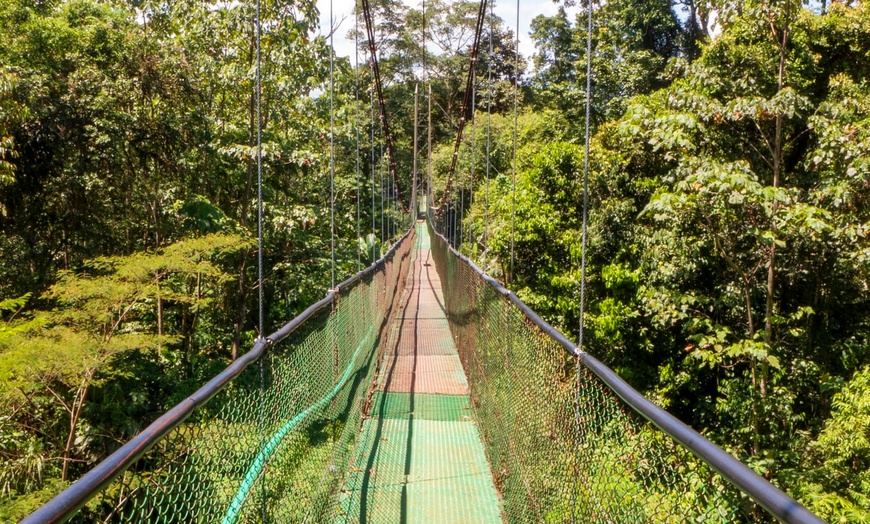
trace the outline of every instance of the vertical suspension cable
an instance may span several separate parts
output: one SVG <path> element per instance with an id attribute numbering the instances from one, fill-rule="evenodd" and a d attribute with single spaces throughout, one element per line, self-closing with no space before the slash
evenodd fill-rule
<path id="1" fill-rule="evenodd" d="M 386 195 L 386 202 L 385 207 L 386 213 L 385 217 L 386 221 L 386 239 L 388 246 L 390 241 L 392 230 L 392 215 L 391 211 L 392 207 L 392 188 L 391 181 L 389 176 L 385 177 Z"/>
<path id="2" fill-rule="evenodd" d="M 460 211 L 458 203 L 458 199 L 454 196 L 453 201 L 453 213 L 452 217 L 453 221 L 453 226 L 454 248 L 458 250 L 460 246 L 459 245 L 459 238 L 458 225 L 459 221 Z"/>
<path id="3" fill-rule="evenodd" d="M 457 250 L 461 252 L 464 238 L 464 232 L 463 221 L 465 217 L 465 193 L 464 184 L 459 180 L 460 205 L 459 210 L 459 217 L 457 221 L 458 225 L 458 229 L 457 234 L 458 238 L 457 243 Z M 460 148 L 457 152 L 457 156 L 459 156 L 462 144 L 460 142 Z M 461 180 L 461 175 L 457 173 L 457 178 Z M 457 227 L 455 224 L 453 228 Z M 459 171 L 461 174 L 461 169 Z"/>
<path id="4" fill-rule="evenodd" d="M 387 189 L 387 240 L 388 245 L 392 237 L 393 227 L 393 216 L 392 212 L 393 204 L 393 186 L 391 183 L 391 177 L 387 177 L 386 183 Z"/>
<path id="5" fill-rule="evenodd" d="M 511 208 L 510 243 L 510 264 L 509 269 L 508 284 L 513 283 L 515 271 L 514 267 L 515 259 L 515 225 L 516 203 L 516 183 L 518 166 L 517 165 L 518 123 L 518 96 L 520 75 L 519 72 L 519 33 L 520 11 L 520 0 L 516 1 L 516 22 L 514 76 L 514 102 L 513 143 L 512 165 Z"/>
<path id="6" fill-rule="evenodd" d="M 386 212 L 385 219 L 386 234 L 385 238 L 388 244 L 391 237 L 391 192 L 390 177 L 385 177 L 385 189 L 386 201 L 385 208 Z"/>
<path id="7" fill-rule="evenodd" d="M 257 127 L 256 131 L 257 151 L 257 204 L 258 256 L 257 260 L 258 268 L 258 323 L 259 337 L 264 337 L 264 297 L 263 274 L 263 202 L 262 179 L 262 133 L 261 100 L 262 83 L 261 78 L 261 25 L 260 0 L 257 0 L 256 7 L 256 84 L 256 109 Z"/>
<path id="8" fill-rule="evenodd" d="M 380 177 L 379 185 L 380 189 L 380 215 L 381 221 L 380 236 L 381 244 L 385 243 L 385 216 L 384 211 L 385 189 L 385 177 L 383 172 L 384 166 L 384 151 L 382 143 L 380 146 L 380 156 L 381 168 L 379 169 Z"/>
<path id="9" fill-rule="evenodd" d="M 370 99 L 371 117 L 371 155 L 370 160 L 371 182 L 371 216 L 372 224 L 371 231 L 372 253 L 372 264 L 378 259 L 375 252 L 377 235 L 376 237 L 376 208 L 375 197 L 376 193 L 375 184 L 376 172 L 375 149 L 375 115 L 374 86 L 372 86 L 370 91 L 371 95 Z M 373 78 L 373 66 L 371 66 L 371 73 Z"/>
<path id="10" fill-rule="evenodd" d="M 427 149 L 428 191 L 429 192 L 427 205 L 430 221 L 434 218 L 433 214 L 434 208 L 434 190 L 432 186 L 432 103 L 432 98 L 431 83 L 428 87 L 428 121 L 427 125 L 428 141 Z M 433 228 L 436 224 L 432 224 Z"/>
<path id="11" fill-rule="evenodd" d="M 413 136 L 413 160 L 412 171 L 413 169 L 412 182 L 411 213 L 409 226 L 415 224 L 417 219 L 418 213 L 418 156 L 419 152 L 418 145 L 418 129 L 419 117 L 418 113 L 419 97 L 419 83 L 415 83 L 414 109 Z"/>
<path id="12" fill-rule="evenodd" d="M 356 144 L 356 163 L 355 167 L 356 175 L 356 208 L 357 214 L 356 219 L 357 243 L 361 238 L 361 160 L 360 137 L 360 84 L 359 61 L 359 27 L 358 4 L 355 10 L 355 29 L 354 33 L 355 47 L 355 60 L 354 64 L 355 74 L 355 123 L 354 121 Z M 358 257 L 357 271 L 361 271 L 361 254 L 362 250 L 357 245 L 357 253 Z"/>
<path id="13" fill-rule="evenodd" d="M 460 214 L 458 222 L 458 244 L 461 250 L 463 242 L 463 222 L 465 214 L 465 195 L 464 184 L 460 186 Z"/>
<path id="14" fill-rule="evenodd" d="M 472 195 L 474 188 L 474 183 L 476 171 L 476 166 L 475 162 L 476 158 L 476 112 L 473 112 L 471 120 L 471 141 L 470 160 Z M 472 87 L 472 91 L 471 100 L 472 106 L 476 106 L 476 71 L 475 73 L 475 78 Z M 469 224 L 469 237 L 472 238 L 471 224 Z"/>
<path id="15" fill-rule="evenodd" d="M 257 132 L 256 136 L 257 146 L 257 244 L 258 298 L 258 339 L 262 340 L 264 336 L 264 290 L 263 267 L 263 202 L 262 179 L 262 125 L 261 102 L 262 83 L 261 76 L 261 33 L 262 29 L 260 0 L 256 1 L 255 29 L 256 33 L 256 104 Z M 265 359 L 261 358 L 259 362 L 259 404 L 259 421 L 261 428 L 261 444 L 265 444 Z M 266 473 L 264 470 L 261 482 L 261 500 L 260 509 L 262 522 L 266 522 Z"/>
<path id="16" fill-rule="evenodd" d="M 580 308 L 579 312 L 580 320 L 578 337 L 580 351 L 583 352 L 583 344 L 584 328 L 583 323 L 585 311 L 586 265 L 587 226 L 588 208 L 589 157 L 590 149 L 591 90 L 592 86 L 591 82 L 592 68 L 591 54 L 592 40 L 592 0 L 588 0 L 587 36 L 586 87 L 584 137 L 584 169 L 581 250 Z"/>
<path id="17" fill-rule="evenodd" d="M 390 183 L 390 177 L 387 177 L 387 241 L 388 245 L 393 236 L 393 231 L 396 226 L 396 220 L 393 215 L 393 211 L 395 211 L 395 200 L 393 197 L 393 186 L 395 185 Z"/>
<path id="18" fill-rule="evenodd" d="M 331 290 L 335 290 L 336 285 L 335 278 L 336 247 L 335 210 L 335 143 L 334 76 L 334 59 L 335 55 L 334 40 L 334 23 L 333 0 L 329 1 L 330 57 L 330 78 L 329 83 L 330 95 L 329 99 L 330 103 L 330 226 L 331 248 Z M 335 298 L 332 302 L 332 315 L 330 319 L 330 339 L 333 355 L 333 383 L 337 383 L 339 379 L 339 353 L 336 332 L 336 320 L 338 313 L 339 303 Z M 335 472 L 336 434 L 336 425 L 331 423 L 332 443 L 332 452 L 331 463 L 328 471 Z M 329 402 L 332 410 L 335 405 L 335 397 Z"/>
<path id="19" fill-rule="evenodd" d="M 492 6 L 490 3 L 489 45 L 487 67 L 487 140 L 486 144 L 485 193 L 484 220 L 484 241 L 483 264 L 483 270 L 487 271 L 486 263 L 488 248 L 489 201 L 489 185 L 491 161 L 491 127 L 492 105 L 492 93 L 493 89 L 492 76 L 493 40 L 493 15 Z"/>
<path id="20" fill-rule="evenodd" d="M 453 199 L 447 200 L 447 214 L 444 218 L 444 234 L 447 235 L 447 240 L 450 244 L 451 247 L 453 247 L 453 232 L 450 228 L 452 224 L 451 223 L 451 219 L 453 215 L 449 214 L 453 210 Z"/>
<path id="21" fill-rule="evenodd" d="M 584 354 L 584 325 L 586 290 L 586 256 L 587 234 L 589 162 L 590 139 L 592 56 L 592 0 L 587 0 L 586 55 L 586 82 L 584 136 L 584 161 L 581 254 L 580 295 L 579 314 L 578 341 L 578 354 Z M 580 405 L 579 401 L 581 378 L 580 364 L 578 355 L 575 368 L 576 372 L 575 424 L 579 427 L 580 413 Z M 576 515 L 579 478 L 579 471 L 575 465 L 575 470 L 572 511 L 572 523 L 576 523 Z M 580 450 L 578 446 L 575 464 L 579 463 L 579 456 Z"/>
<path id="22" fill-rule="evenodd" d="M 335 151 L 334 128 L 334 48 L 333 13 L 333 1 L 330 0 L 330 20 L 329 24 L 330 34 L 330 94 L 329 98 L 330 108 L 330 226 L 331 248 L 331 284 L 330 289 L 335 289 Z"/>
<path id="23" fill-rule="evenodd" d="M 387 177 L 386 183 L 387 189 L 387 201 L 386 205 L 387 213 L 386 217 L 387 221 L 387 243 L 389 244 L 390 240 L 392 237 L 394 223 L 393 214 L 393 190 L 394 186 L 391 182 L 391 177 Z"/>
<path id="24" fill-rule="evenodd" d="M 468 175 L 469 177 L 469 202 L 468 206 L 469 210 L 473 210 L 474 196 L 474 186 L 475 176 L 473 162 L 473 141 L 472 141 L 468 151 L 469 171 Z M 468 231 L 466 237 L 466 242 L 469 244 L 468 253 L 469 258 L 473 256 L 474 239 L 473 232 L 473 218 L 469 220 L 468 227 Z M 474 135 L 472 123 L 472 138 Z"/>
<path id="25" fill-rule="evenodd" d="M 423 52 L 423 80 L 428 89 L 427 92 L 427 100 L 429 109 L 427 127 L 427 134 L 428 138 L 427 149 L 427 171 L 432 172 L 430 171 L 431 161 L 431 84 L 429 83 L 428 60 L 428 30 L 426 6 L 425 0 L 422 0 L 423 23 L 422 26 L 423 35 L 422 40 L 423 44 L 422 48 Z M 426 183 L 427 188 L 426 199 L 426 212 L 427 218 L 431 219 L 430 215 L 432 190 L 431 185 L 431 175 Z"/>
<path id="26" fill-rule="evenodd" d="M 423 44 L 422 46 L 423 54 L 423 69 L 424 83 L 428 84 L 428 59 L 427 36 L 427 21 L 426 4 L 425 0 L 422 0 L 422 7 L 423 21 L 422 28 L 423 36 L 422 40 Z"/>
<path id="27" fill-rule="evenodd" d="M 450 207 L 454 212 L 448 216 L 450 220 L 450 227 L 452 228 L 450 231 L 450 237 L 451 243 L 455 249 L 456 246 L 456 197 L 450 197 Z"/>

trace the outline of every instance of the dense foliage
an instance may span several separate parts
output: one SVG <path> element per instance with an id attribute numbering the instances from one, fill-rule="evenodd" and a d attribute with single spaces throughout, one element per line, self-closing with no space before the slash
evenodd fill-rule
<path id="1" fill-rule="evenodd" d="M 721 34 L 706 38 L 697 17 L 674 17 L 666 2 L 616 2 L 594 10 L 590 175 L 586 350 L 600 357 L 641 390 L 831 521 L 864 521 L 870 518 L 866 416 L 868 353 L 868 178 L 870 174 L 870 12 L 865 5 L 833 4 L 822 14 L 794 2 L 743 2 L 719 5 Z M 537 312 L 572 333 L 578 326 L 583 176 L 583 100 L 585 88 L 585 11 L 573 24 L 562 9 L 555 17 L 535 19 L 537 71 L 526 88 L 527 109 L 519 116 L 517 161 L 512 165 L 512 125 L 499 115 L 477 114 L 477 142 L 464 156 L 484 158 L 486 148 L 496 153 L 487 180 L 482 162 L 472 173 L 458 178 L 460 196 L 475 202 L 460 220 L 461 201 L 454 201 L 446 220 L 462 223 L 455 239 L 494 274 L 503 276 Z"/>
<path id="2" fill-rule="evenodd" d="M 256 334 L 256 135 L 254 2 L 138 2 L 82 0 L 37 2 L 14 0 L 0 4 L 0 372 L 0 520 L 20 519 L 248 349 Z M 263 2 L 262 108 L 267 329 L 273 329 L 322 296 L 330 285 L 330 111 L 326 88 L 329 50 L 323 37 L 313 38 L 317 13 L 313 2 Z M 336 276 L 340 279 L 367 265 L 400 226 L 393 202 L 363 174 L 378 173 L 377 185 L 385 184 L 380 159 L 363 155 L 357 166 L 357 135 L 370 136 L 363 117 L 369 112 L 367 96 L 355 110 L 354 83 L 367 90 L 371 82 L 367 70 L 357 79 L 348 59 L 336 62 L 335 168 Z"/>
<path id="3" fill-rule="evenodd" d="M 441 212 L 457 245 L 512 288 L 541 315 L 570 334 L 578 329 L 585 119 L 591 123 L 586 347 L 651 398 L 746 462 L 830 521 L 870 521 L 870 311 L 868 307 L 870 160 L 870 11 L 864 2 L 803 3 L 793 0 L 609 0 L 593 7 L 591 115 L 585 115 L 586 57 L 585 7 L 566 0 L 555 15 L 532 20 L 533 57 L 516 56 L 513 33 L 498 17 L 487 16 L 476 68 L 475 118 L 465 131 L 450 195 Z M 0 399 L 0 519 L 18 519 L 54 494 L 249 347 L 256 334 L 256 136 L 254 3 L 195 0 L 7 0 L 0 5 Z M 367 58 L 335 58 L 335 96 L 330 102 L 328 42 L 315 34 L 315 3 L 263 1 L 263 128 L 267 329 L 294 315 L 330 287 L 330 143 L 335 144 L 336 272 L 338 279 L 369 263 L 402 226 L 395 198 L 410 199 L 414 91 L 420 92 L 421 175 L 432 169 L 435 201 L 444 196 L 478 8 L 476 2 L 427 2 L 418 9 L 394 0 L 372 1 L 387 107 L 397 151 L 398 188 L 389 180 Z M 365 33 L 358 24 L 348 32 L 365 50 Z"/>

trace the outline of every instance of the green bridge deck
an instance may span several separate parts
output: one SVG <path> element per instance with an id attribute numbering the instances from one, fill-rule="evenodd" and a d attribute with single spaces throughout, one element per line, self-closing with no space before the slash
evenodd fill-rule
<path id="1" fill-rule="evenodd" d="M 358 445 L 348 469 L 335 519 L 335 523 L 501 523 L 498 497 L 469 402 L 467 381 L 448 326 L 440 280 L 431 259 L 429 236 L 425 224 L 418 222 L 413 264 L 398 311 L 394 317 Z"/>

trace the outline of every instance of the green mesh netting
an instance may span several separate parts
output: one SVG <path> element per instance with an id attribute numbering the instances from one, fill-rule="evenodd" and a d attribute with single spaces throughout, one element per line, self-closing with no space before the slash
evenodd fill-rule
<path id="1" fill-rule="evenodd" d="M 333 306 L 320 310 L 158 442 L 140 461 L 116 478 L 75 517 L 72 522 L 333 523 L 528 523 L 766 522 L 773 519 L 707 465 L 631 409 L 611 389 L 464 261 L 451 252 L 446 241 L 419 222 L 415 233 L 409 234 L 382 267 L 339 292 Z"/>
<path id="2" fill-rule="evenodd" d="M 441 278 L 450 325 L 470 387 L 471 402 L 501 500 L 504 521 L 521 523 L 606 522 L 618 523 L 767 521 L 771 519 L 711 468 L 628 407 L 609 387 L 583 365 L 577 374 L 578 361 L 465 262 L 451 252 L 444 238 L 432 233 L 432 253 Z"/>
<path id="3" fill-rule="evenodd" d="M 355 449 L 364 401 L 368 395 L 384 327 L 399 299 L 410 262 L 410 251 L 415 239 L 413 234 L 407 236 L 383 266 L 338 293 L 332 307 L 325 307 L 249 367 L 156 444 L 136 464 L 119 476 L 73 518 L 72 522 L 251 523 L 318 522 L 333 511 L 349 454 Z"/>

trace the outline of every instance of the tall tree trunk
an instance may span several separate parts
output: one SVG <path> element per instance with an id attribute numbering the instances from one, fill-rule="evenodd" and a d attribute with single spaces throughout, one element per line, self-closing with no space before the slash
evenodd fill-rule
<path id="1" fill-rule="evenodd" d="M 242 261 L 239 271 L 239 293 L 237 305 L 237 318 L 234 324 L 232 355 L 233 361 L 237 358 L 239 353 L 241 340 L 241 332 L 244 327 L 247 315 L 247 280 L 246 276 L 247 262 L 247 255 Z M 244 191 L 241 197 L 240 213 L 239 220 L 242 227 L 247 230 L 249 206 L 252 194 L 255 165 L 253 160 L 249 157 L 246 168 L 246 179 Z M 249 94 L 248 106 L 249 120 L 249 131 L 248 144 L 251 148 L 256 146 L 256 99 L 254 91 Z M 255 50 L 255 42 L 252 38 L 249 48 L 249 63 L 253 63 Z"/>
<path id="2" fill-rule="evenodd" d="M 75 395 L 72 403 L 69 407 L 70 417 L 70 423 L 68 435 L 63 454 L 63 463 L 61 480 L 64 481 L 68 480 L 69 470 L 69 465 L 72 459 L 72 449 L 75 443 L 77 423 L 80 418 L 86 396 L 88 392 L 91 381 L 95 373 L 95 368 L 91 368 L 86 373 L 82 380 L 82 382 Z"/>
<path id="3" fill-rule="evenodd" d="M 776 229 L 776 215 L 779 205 L 778 201 L 775 196 L 772 207 L 771 230 L 774 234 L 774 241 L 770 247 L 768 259 L 768 273 L 767 278 L 765 318 L 765 341 L 768 351 L 772 350 L 773 335 L 772 317 L 774 313 L 774 305 L 776 246 L 775 239 Z M 780 112 L 776 114 L 775 121 L 774 151 L 773 168 L 773 188 L 779 188 L 783 164 L 783 116 Z M 784 74 L 786 63 L 786 54 L 789 35 L 790 13 L 791 0 L 786 0 L 786 4 L 781 39 L 779 44 L 778 92 L 781 92 L 784 86 Z M 761 374 L 759 384 L 759 391 L 762 396 L 766 396 L 769 371 L 769 366 L 766 360 L 761 363 Z"/>
<path id="4" fill-rule="evenodd" d="M 247 315 L 247 307 L 246 303 L 247 295 L 247 280 L 246 276 L 247 260 L 247 253 L 244 253 L 239 273 L 239 290 L 238 307 L 236 311 L 236 320 L 233 326 L 233 334 L 232 357 L 233 362 L 238 358 L 241 341 L 241 331 L 244 327 Z"/>
<path id="5" fill-rule="evenodd" d="M 163 332 L 163 319 L 164 309 L 162 296 L 160 284 L 160 276 L 158 275 L 156 279 L 157 303 L 157 325 L 158 335 L 162 336 Z"/>

